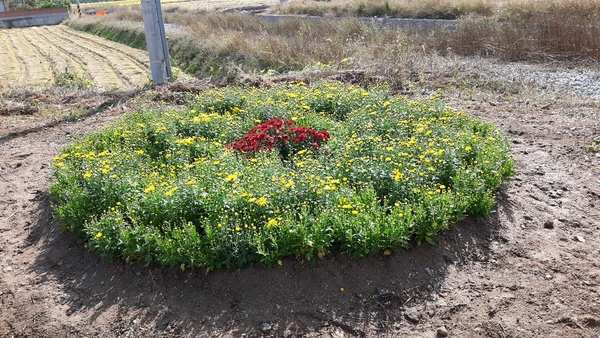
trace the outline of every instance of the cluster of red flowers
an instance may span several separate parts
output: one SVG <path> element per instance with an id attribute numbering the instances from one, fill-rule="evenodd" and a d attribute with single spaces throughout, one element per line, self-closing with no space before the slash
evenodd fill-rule
<path id="1" fill-rule="evenodd" d="M 264 149 L 269 150 L 277 149 L 284 158 L 303 149 L 314 148 L 319 148 L 322 142 L 326 141 L 331 137 L 327 131 L 317 131 L 311 128 L 298 126 L 294 126 L 294 121 L 277 118 L 256 125 L 242 138 L 237 139 L 227 145 L 227 148 L 236 150 L 243 153 L 252 152 L 258 152 Z"/>

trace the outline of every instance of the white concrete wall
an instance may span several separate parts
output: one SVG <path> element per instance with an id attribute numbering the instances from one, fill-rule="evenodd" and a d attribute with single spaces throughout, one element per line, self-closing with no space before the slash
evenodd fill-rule
<path id="1" fill-rule="evenodd" d="M 11 11 L 3 13 L 0 17 L 0 28 L 14 28 L 47 25 L 56 25 L 69 18 L 68 10 L 66 8 L 52 8 L 33 10 Z"/>

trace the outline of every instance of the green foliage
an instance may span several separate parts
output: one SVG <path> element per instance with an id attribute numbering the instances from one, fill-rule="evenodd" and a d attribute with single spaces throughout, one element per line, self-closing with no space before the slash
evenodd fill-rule
<path id="1" fill-rule="evenodd" d="M 53 70 L 53 86 L 62 88 L 71 89 L 75 89 L 88 90 L 93 88 L 94 84 L 92 80 L 89 76 L 79 75 L 71 71 L 67 68 L 62 72 L 58 72 Z"/>
<path id="2" fill-rule="evenodd" d="M 68 7 L 69 11 L 71 8 L 71 4 L 69 0 L 33 0 L 21 1 L 9 0 L 9 7 L 11 10 L 28 9 L 44 8 L 59 7 Z"/>
<path id="3" fill-rule="evenodd" d="M 71 22 L 70 25 L 76 28 L 89 33 L 103 37 L 109 40 L 125 44 L 131 47 L 141 49 L 147 49 L 144 30 L 140 25 L 132 23 L 128 24 L 118 25 L 119 26 L 101 24 L 96 22 L 77 23 Z M 75 25 L 81 24 L 81 26 L 77 26 Z"/>
<path id="4" fill-rule="evenodd" d="M 69 11 L 71 8 L 71 2 L 68 0 L 60 0 L 58 1 L 46 0 L 43 2 L 38 2 L 38 6 L 41 8 L 61 7 L 68 7 Z"/>
<path id="5" fill-rule="evenodd" d="M 64 148 L 54 162 L 54 182 L 50 188 L 55 215 L 67 230 L 73 231 L 85 240 L 87 247 L 110 259 L 120 258 L 131 262 L 141 260 L 185 268 L 202 267 L 208 270 L 226 267 L 242 267 L 252 262 L 259 262 L 269 267 L 290 256 L 303 260 L 321 258 L 332 251 L 346 252 L 351 259 L 409 246 L 411 239 L 433 243 L 437 234 L 468 214 L 485 217 L 494 203 L 494 191 L 514 172 L 507 139 L 492 126 L 444 106 L 434 98 L 427 102 L 412 102 L 390 95 L 386 88 L 364 89 L 324 83 L 311 87 L 301 84 L 262 89 L 224 88 L 203 93 L 189 101 L 187 109 L 159 111 L 142 109 L 100 132 L 87 136 Z M 329 131 L 331 138 L 317 150 L 308 149 L 294 153 L 284 160 L 274 151 L 261 151 L 249 157 L 227 148 L 227 144 L 245 135 L 254 125 L 274 118 L 296 121 L 294 125 Z"/>
<path id="6" fill-rule="evenodd" d="M 597 153 L 600 153 L 600 138 L 599 140 L 595 140 L 588 144 L 586 147 L 589 151 Z"/>

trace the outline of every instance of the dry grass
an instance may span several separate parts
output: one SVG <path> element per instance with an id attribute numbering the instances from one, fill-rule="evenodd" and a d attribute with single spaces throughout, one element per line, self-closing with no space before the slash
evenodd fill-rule
<path id="1" fill-rule="evenodd" d="M 320 1 L 310 0 L 293 0 L 285 4 L 274 9 L 273 11 L 282 14 L 296 14 L 317 16 L 340 17 L 356 16 L 363 17 L 371 17 L 375 16 L 382 17 L 423 18 L 446 19 L 454 19 L 468 14 L 475 13 L 482 15 L 490 15 L 494 7 L 489 1 L 479 0 L 366 0 L 356 1 L 334 0 L 324 0 Z"/>
<path id="2" fill-rule="evenodd" d="M 420 33 L 413 38 L 414 44 L 443 55 L 449 52 L 465 56 L 474 55 L 512 61 L 533 60 L 537 61 L 562 60 L 600 59 L 600 0 L 498 0 L 494 1 L 474 0 L 365 0 L 352 2 L 340 0 L 323 1 L 305 0 L 293 0 L 284 5 L 272 7 L 280 13 L 298 13 L 327 16 L 398 16 L 418 18 L 460 17 L 457 30 Z M 203 41 L 195 43 L 229 57 L 228 61 L 239 62 L 242 57 L 245 63 L 256 69 L 272 69 L 277 71 L 298 70 L 318 62 L 328 64 L 351 58 L 357 61 L 367 61 L 390 57 L 389 50 L 397 50 L 397 43 L 399 39 L 405 42 L 406 38 L 391 29 L 383 31 L 349 20 L 338 22 L 320 22 L 289 19 L 278 23 L 272 23 L 253 17 L 234 15 L 211 15 L 207 12 L 192 11 L 182 3 L 177 3 L 165 10 L 166 21 L 186 28 L 194 38 Z M 142 21 L 139 6 L 127 6 L 111 11 L 110 22 Z M 362 8 L 360 13 L 356 12 L 358 6 Z M 378 8 L 384 8 L 384 13 Z"/>
<path id="3" fill-rule="evenodd" d="M 503 11 L 490 19 L 484 19 L 471 17 L 461 20 L 460 28 L 456 31 L 429 41 L 429 45 L 439 51 L 450 48 L 456 53 L 463 55 L 473 55 L 490 56 L 510 61 L 536 60 L 534 61 L 600 59 L 600 0 L 574 1 L 568 0 L 563 2 L 553 1 L 523 1 L 521 8 L 515 3 L 506 4 Z"/>
<path id="4" fill-rule="evenodd" d="M 244 15 L 236 14 L 232 15 L 209 15 L 201 17 L 185 15 L 181 16 L 173 15 L 168 18 L 174 23 L 186 27 L 193 39 L 203 39 L 208 48 L 232 51 L 243 56 L 255 69 L 270 69 L 278 71 L 299 70 L 316 63 L 335 65 L 343 60 L 362 63 L 374 60 L 391 58 L 400 43 L 406 44 L 405 36 L 393 30 L 387 31 L 353 20 L 346 20 L 333 22 L 323 21 L 313 22 L 300 19 L 291 19 L 274 22 L 257 18 L 250 18 Z"/>
<path id="5" fill-rule="evenodd" d="M 459 20 L 458 28 L 441 31 L 408 31 L 391 27 L 384 28 L 351 18 L 336 20 L 310 20 L 295 18 L 273 21 L 258 17 L 232 13 L 191 12 L 175 8 L 165 11 L 165 21 L 172 27 L 178 27 L 178 32 L 167 32 L 170 37 L 169 44 L 173 63 L 186 72 L 201 78 L 221 79 L 226 82 L 241 73 L 267 76 L 289 72 L 297 72 L 329 74 L 338 71 L 357 71 L 361 74 L 374 74 L 371 79 L 379 78 L 397 88 L 406 87 L 408 83 L 428 82 L 436 86 L 446 83 L 463 83 L 453 79 L 452 71 L 431 63 L 439 56 L 475 56 L 511 61 L 600 60 L 600 0 L 561 1 L 510 0 L 492 2 L 494 15 L 469 15 Z M 141 18 L 139 6 L 132 6 L 113 11 L 105 17 L 72 21 L 70 25 L 130 44 L 127 36 L 139 37 Z M 434 3 L 461 4 L 481 8 L 479 0 L 426 0 L 432 7 Z M 326 3 L 314 2 L 321 6 L 332 6 L 340 1 L 333 0 Z M 422 2 L 408 0 L 403 3 L 422 6 Z M 507 90 L 500 85 L 499 90 Z"/>
<path id="6" fill-rule="evenodd" d="M 420 39 L 419 43 L 441 53 L 450 50 L 461 55 L 476 55 L 496 57 L 505 60 L 542 60 L 600 58 L 600 0 L 499 0 L 493 1 L 471 0 L 364 0 L 351 2 L 340 0 L 321 1 L 307 0 L 294 0 L 284 5 L 273 8 L 274 12 L 285 14 L 299 14 L 323 16 L 367 16 L 442 19 L 460 19 L 460 27 L 455 31 L 429 35 L 424 39 Z"/>
<path id="7" fill-rule="evenodd" d="M 357 16 L 370 17 L 374 16 L 385 17 L 412 18 L 449 19 L 463 18 L 468 16 L 487 17 L 500 21 L 528 20 L 532 17 L 554 15 L 561 17 L 565 15 L 578 17 L 597 17 L 600 1 L 596 0 L 360 0 L 356 1 L 338 0 L 291 0 L 280 6 L 274 6 L 270 12 L 284 14 L 293 14 L 323 16 Z"/>
<path id="8" fill-rule="evenodd" d="M 337 21 L 308 21 L 301 18 L 292 18 L 276 22 L 257 17 L 238 14 L 192 14 L 190 13 L 165 13 L 165 22 L 181 28 L 181 33 L 167 33 L 170 37 L 169 42 L 171 57 L 185 71 L 200 77 L 223 75 L 224 68 L 236 68 L 248 73 L 257 72 L 281 73 L 289 71 L 331 71 L 358 67 L 365 68 L 374 63 L 399 63 L 410 60 L 413 53 L 422 53 L 421 47 L 412 43 L 407 35 L 395 29 L 387 30 L 352 19 Z M 104 17 L 82 20 L 74 20 L 69 23 L 72 27 L 92 32 L 110 38 L 136 35 L 123 33 L 123 31 L 137 32 L 140 28 L 139 17 L 135 12 L 135 8 L 124 8 L 123 12 L 117 11 Z M 136 20 L 130 21 L 123 20 L 129 15 Z M 131 44 L 131 40 L 122 42 Z"/>

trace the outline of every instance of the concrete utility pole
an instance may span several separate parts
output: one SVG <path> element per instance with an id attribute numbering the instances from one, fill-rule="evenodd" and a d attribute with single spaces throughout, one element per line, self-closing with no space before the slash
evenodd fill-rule
<path id="1" fill-rule="evenodd" d="M 171 66 L 170 62 L 168 49 L 160 0 L 141 0 L 143 18 L 148 52 L 150 60 L 150 66 L 153 84 L 164 85 L 172 76 Z"/>

